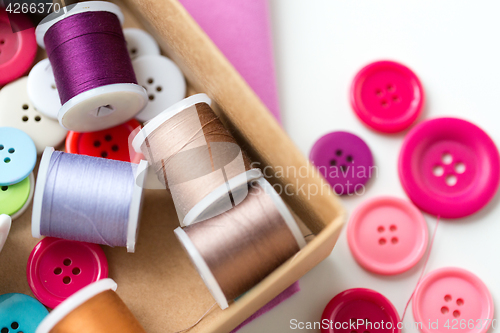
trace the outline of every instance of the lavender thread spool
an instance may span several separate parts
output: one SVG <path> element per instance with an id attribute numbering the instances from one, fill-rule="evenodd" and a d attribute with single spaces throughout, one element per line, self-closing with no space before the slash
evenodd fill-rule
<path id="1" fill-rule="evenodd" d="M 32 227 L 33 237 L 39 238 L 43 235 L 72 240 L 88 242 L 112 246 L 127 247 L 128 252 L 134 252 L 138 233 L 143 191 L 144 180 L 146 176 L 147 162 L 143 161 L 138 165 L 130 163 L 87 156 L 71 154 L 55 151 L 52 147 L 47 147 L 41 159 L 33 204 Z"/>
<path id="2" fill-rule="evenodd" d="M 48 16 L 37 26 L 36 33 L 37 43 L 46 50 L 53 69 L 57 88 L 63 105 L 59 111 L 58 118 L 62 126 L 70 130 L 81 132 L 97 131 L 121 124 L 132 118 L 144 108 L 148 100 L 147 94 L 144 88 L 138 85 L 133 69 L 121 26 L 125 18 L 117 5 L 108 2 L 93 1 L 79 3 L 61 9 L 64 13 L 53 13 Z"/>

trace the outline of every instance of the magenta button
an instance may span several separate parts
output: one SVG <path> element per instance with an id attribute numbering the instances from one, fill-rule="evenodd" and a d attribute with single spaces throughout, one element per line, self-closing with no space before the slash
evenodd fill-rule
<path id="1" fill-rule="evenodd" d="M 451 331 L 465 333 L 483 333 L 487 332 L 494 314 L 494 309 L 492 297 L 485 284 L 476 276 L 470 272 L 460 268 L 441 268 L 430 273 L 422 279 L 415 292 L 413 299 L 413 313 L 415 321 L 424 323 L 421 329 L 422 333 L 443 333 Z M 438 324 L 429 328 L 429 322 Z"/>
<path id="2" fill-rule="evenodd" d="M 327 305 L 322 315 L 322 324 L 328 323 L 328 328 L 322 325 L 321 333 L 362 333 L 366 332 L 373 333 L 399 333 L 398 324 L 400 320 L 397 311 L 389 300 L 382 295 L 372 290 L 368 289 L 357 288 L 344 291 L 335 296 Z"/>
<path id="3" fill-rule="evenodd" d="M 351 104 L 358 117 L 368 126 L 378 131 L 388 133 L 393 133 L 401 131 L 409 127 L 418 117 L 423 109 L 424 99 L 424 91 L 419 79 L 410 69 L 403 65 L 392 61 L 379 61 L 370 64 L 360 70 L 353 80 L 351 88 Z"/>
<path id="4" fill-rule="evenodd" d="M 54 308 L 74 293 L 86 286 L 94 282 L 108 277 L 108 267 L 107 260 L 103 251 L 99 245 L 74 241 L 70 241 L 56 238 L 47 237 L 38 243 L 32 251 L 28 260 L 27 273 L 28 282 L 33 293 L 38 300 L 50 308 Z"/>
<path id="5" fill-rule="evenodd" d="M 359 205 L 351 216 L 347 230 L 347 238 L 351 252 L 358 263 L 366 269 L 378 274 L 391 275 L 402 273 L 417 264 L 425 253 L 428 241 L 428 234 L 427 225 L 420 211 L 408 201 L 393 197 L 378 197 L 366 201 Z"/>
<path id="6" fill-rule="evenodd" d="M 355 135 L 348 132 L 339 131 L 326 134 L 316 141 L 311 150 L 310 155 L 310 159 L 319 171 L 330 184 L 336 193 L 342 195 L 354 193 L 360 194 L 366 192 L 364 186 L 375 171 L 373 166 L 373 156 L 368 146 L 362 139 Z"/>
<path id="7" fill-rule="evenodd" d="M 500 159 L 498 151 L 494 143 L 486 133 L 474 124 L 457 118 L 438 118 L 421 123 L 411 130 L 406 137 L 399 156 L 399 176 L 403 187 L 410 198 L 416 206 L 428 213 L 447 218 L 459 218 L 475 213 L 488 203 L 496 193 L 499 184 L 500 170 Z"/>

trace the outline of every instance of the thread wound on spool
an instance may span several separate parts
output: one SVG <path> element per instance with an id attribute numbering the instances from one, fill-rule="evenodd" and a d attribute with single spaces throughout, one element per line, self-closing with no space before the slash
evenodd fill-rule
<path id="1" fill-rule="evenodd" d="M 64 239 L 95 243 L 111 246 L 127 246 L 128 226 L 130 222 L 130 209 L 132 205 L 140 204 L 140 200 L 136 203 L 134 198 L 135 178 L 138 166 L 130 163 L 87 156 L 64 153 L 59 151 L 54 151 L 51 156 L 46 174 L 38 175 L 46 178 L 44 189 L 36 189 L 43 191 L 40 219 L 40 234 Z"/>
<path id="2" fill-rule="evenodd" d="M 237 207 L 210 219 L 187 227 L 183 229 L 194 246 L 205 262 L 227 300 L 232 300 L 249 290 L 256 285 L 296 253 L 300 250 L 298 242 L 271 198 L 258 183 L 253 183 L 249 191 L 249 195 Z M 203 276 L 196 259 L 190 256 L 195 265 Z M 212 292 L 213 288 L 207 285 Z"/>
<path id="3" fill-rule="evenodd" d="M 112 84 L 125 83 L 137 84 L 137 82 L 119 20 L 115 14 L 104 11 L 97 11 L 93 12 L 86 12 L 72 15 L 56 23 L 49 28 L 44 38 L 47 53 L 53 68 L 56 83 L 62 105 L 74 97 L 86 91 L 99 87 Z"/>
<path id="4" fill-rule="evenodd" d="M 230 201 L 221 212 L 231 208 L 237 204 L 231 195 L 231 190 L 228 181 L 250 169 L 250 160 L 238 145 L 235 139 L 223 125 L 207 103 L 197 103 L 173 115 L 157 127 L 145 140 L 141 146 L 141 150 L 152 166 L 161 182 L 165 184 L 171 192 L 181 223 L 193 207 L 209 194 L 221 186 L 226 185 Z"/>

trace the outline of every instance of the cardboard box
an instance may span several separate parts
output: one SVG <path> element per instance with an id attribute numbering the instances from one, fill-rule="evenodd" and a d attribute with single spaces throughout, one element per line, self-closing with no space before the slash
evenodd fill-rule
<path id="1" fill-rule="evenodd" d="M 125 4 L 117 1 L 126 15 L 125 27 L 143 27 L 155 36 L 161 45 L 163 51 L 179 65 L 185 74 L 190 85 L 190 93 L 205 92 L 218 104 L 215 110 L 254 161 L 258 162 L 267 175 L 273 176 L 267 179 L 279 189 L 285 189 L 294 195 L 281 195 L 291 209 L 305 235 L 315 234 L 307 238 L 307 246 L 263 281 L 223 311 L 215 306 L 203 320 L 188 332 L 219 333 L 229 332 L 319 263 L 329 255 L 335 245 L 345 218 L 345 213 L 338 200 L 326 183 L 294 145 L 260 100 L 177 0 L 126 0 Z M 103 246 L 109 262 L 110 269 L 109 276 L 118 283 L 118 293 L 148 332 L 155 333 L 175 332 L 189 327 L 197 321 L 215 302 L 172 232 L 178 226 L 177 215 L 168 191 L 147 189 L 136 253 L 130 254 L 123 248 L 111 248 Z M 32 295 L 26 279 L 26 265 L 29 254 L 38 241 L 31 236 L 31 208 L 14 223 L 5 247 L 0 254 L 0 294 L 18 292 Z"/>

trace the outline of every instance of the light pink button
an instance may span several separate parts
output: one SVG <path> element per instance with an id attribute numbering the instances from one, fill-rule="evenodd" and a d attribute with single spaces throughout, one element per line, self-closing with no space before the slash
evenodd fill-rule
<path id="1" fill-rule="evenodd" d="M 364 202 L 352 214 L 347 230 L 348 243 L 352 253 L 357 262 L 366 269 L 375 273 L 387 275 L 399 274 L 413 267 L 422 257 L 426 250 L 428 239 L 427 225 L 420 211 L 409 202 L 398 198 L 390 197 L 378 197 Z"/>
<path id="2" fill-rule="evenodd" d="M 482 129 L 467 121 L 455 118 L 437 118 L 421 123 L 411 130 L 406 137 L 402 147 L 399 159 L 399 176 L 403 187 L 410 198 L 416 206 L 428 213 L 447 218 L 460 218 L 474 213 L 487 204 L 493 197 L 498 189 L 500 178 L 500 159 L 498 151 L 493 141 Z"/>
<path id="3" fill-rule="evenodd" d="M 484 283 L 475 275 L 470 272 L 460 268 L 442 268 L 432 272 L 425 276 L 416 289 L 413 299 L 413 313 L 415 321 L 423 323 L 421 331 L 425 333 L 465 332 L 483 333 L 487 331 L 493 318 L 494 310 L 492 296 Z M 429 322 L 437 322 L 439 326 L 429 327 Z"/>
<path id="4" fill-rule="evenodd" d="M 392 133 L 401 131 L 409 127 L 418 117 L 423 109 L 424 101 L 424 91 L 419 79 L 409 68 L 399 63 L 391 61 L 377 61 L 366 66 L 360 70 L 353 80 L 350 93 L 351 104 L 356 114 L 365 124 L 378 131 L 388 133 Z"/>
<path id="5" fill-rule="evenodd" d="M 39 301 L 50 308 L 54 308 L 74 293 L 86 286 L 94 282 L 108 277 L 108 266 L 106 257 L 103 251 L 99 245 L 74 241 L 70 241 L 56 238 L 47 237 L 38 243 L 32 251 L 28 260 L 27 271 L 28 282 L 33 293 Z"/>

